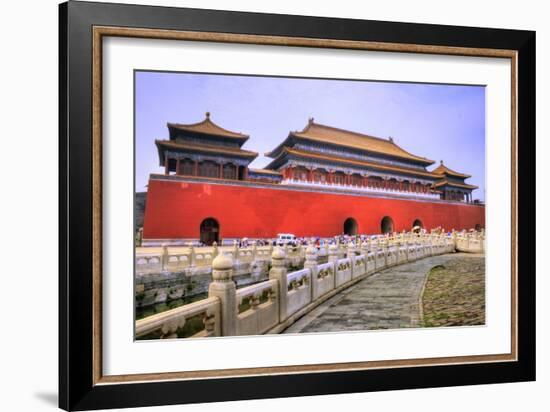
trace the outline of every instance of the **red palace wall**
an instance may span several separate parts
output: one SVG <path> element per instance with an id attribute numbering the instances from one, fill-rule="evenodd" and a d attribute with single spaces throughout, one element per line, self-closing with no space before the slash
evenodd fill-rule
<path id="1" fill-rule="evenodd" d="M 485 227 L 485 207 L 479 205 L 395 199 L 341 194 L 262 188 L 246 185 L 227 185 L 150 179 L 144 220 L 143 239 L 168 239 L 199 238 L 201 221 L 209 217 L 217 220 L 220 226 L 220 238 L 273 238 L 279 233 L 291 233 L 297 236 L 312 236 L 329 237 L 342 234 L 344 222 L 349 217 L 356 219 L 359 234 L 375 234 L 381 232 L 381 220 L 386 216 L 392 217 L 395 231 L 410 230 L 415 219 L 420 219 L 427 230 L 440 226 L 446 229 L 470 229 L 478 225 Z"/>

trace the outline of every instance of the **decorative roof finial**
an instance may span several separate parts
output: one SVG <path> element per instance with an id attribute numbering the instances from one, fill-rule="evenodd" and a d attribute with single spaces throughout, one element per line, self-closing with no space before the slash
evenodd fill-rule
<path id="1" fill-rule="evenodd" d="M 440 164 L 443 165 L 443 160 L 440 160 Z"/>
<path id="2" fill-rule="evenodd" d="M 210 112 L 208 111 L 204 114 L 206 114 L 206 118 L 209 119 L 210 117 Z"/>
<path id="3" fill-rule="evenodd" d="M 308 120 L 308 123 L 311 124 L 314 122 L 314 118 L 312 117 L 311 116 Z"/>
<path id="4" fill-rule="evenodd" d="M 391 142 L 393 142 L 393 137 L 389 136 L 388 140 Z"/>

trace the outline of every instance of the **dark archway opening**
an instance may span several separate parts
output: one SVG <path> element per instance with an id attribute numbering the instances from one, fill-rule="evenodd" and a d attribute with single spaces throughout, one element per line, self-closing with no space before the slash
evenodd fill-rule
<path id="1" fill-rule="evenodd" d="M 219 243 L 219 226 L 218 221 L 212 218 L 208 218 L 203 220 L 200 226 L 200 241 L 204 244 L 210 246 L 215 242 Z"/>
<path id="2" fill-rule="evenodd" d="M 479 223 L 475 225 L 475 229 L 476 231 L 480 231 L 482 227 L 481 226 Z"/>
<path id="3" fill-rule="evenodd" d="M 415 219 L 412 225 L 412 228 L 417 227 L 424 228 L 424 226 L 421 220 L 419 219 Z"/>
<path id="4" fill-rule="evenodd" d="M 390 216 L 386 216 L 382 219 L 381 224 L 381 232 L 384 234 L 389 233 L 393 233 L 394 229 L 394 225 L 393 221 Z"/>
<path id="5" fill-rule="evenodd" d="M 347 218 L 344 223 L 344 234 L 347 235 L 353 236 L 357 235 L 358 231 L 358 226 L 356 220 L 352 218 Z"/>

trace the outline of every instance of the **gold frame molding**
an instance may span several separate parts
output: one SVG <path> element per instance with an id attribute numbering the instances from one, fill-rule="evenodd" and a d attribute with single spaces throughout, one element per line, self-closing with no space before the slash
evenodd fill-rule
<path id="1" fill-rule="evenodd" d="M 517 325 L 517 205 L 518 201 L 517 150 L 517 52 L 513 50 L 472 48 L 360 41 L 221 33 L 147 29 L 121 27 L 93 26 L 93 73 L 92 77 L 93 87 L 92 169 L 93 181 L 93 268 L 93 385 L 99 385 L 121 383 L 218 378 L 283 374 L 312 373 L 420 366 L 426 366 L 517 361 L 518 348 Z M 228 369 L 120 375 L 103 375 L 102 370 L 102 243 L 102 39 L 109 36 L 118 37 L 193 41 L 323 48 L 465 56 L 507 58 L 511 59 L 511 131 L 512 153 L 511 160 L 512 206 L 511 227 L 512 231 L 511 254 L 511 354 L 480 355 L 357 362 Z"/>

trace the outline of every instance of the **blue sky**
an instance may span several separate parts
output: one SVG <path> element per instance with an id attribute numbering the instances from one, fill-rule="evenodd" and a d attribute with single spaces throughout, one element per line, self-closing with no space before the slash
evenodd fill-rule
<path id="1" fill-rule="evenodd" d="M 211 119 L 221 127 L 250 135 L 243 148 L 259 152 L 260 156 L 250 165 L 260 169 L 270 161 L 263 155 L 285 139 L 289 131 L 302 130 L 311 116 L 319 123 L 385 138 L 391 136 L 397 144 L 409 152 L 435 160 L 437 165 L 441 158 L 450 169 L 472 175 L 467 182 L 479 186 L 472 197 L 484 200 L 485 176 L 485 88 L 480 86 L 442 85 L 340 80 L 310 79 L 154 72 L 136 72 L 136 191 L 144 191 L 150 173 L 163 173 L 163 168 L 159 166 L 155 139 L 168 139 L 167 122 L 194 123 L 204 120 L 206 110 L 211 112 Z"/>

